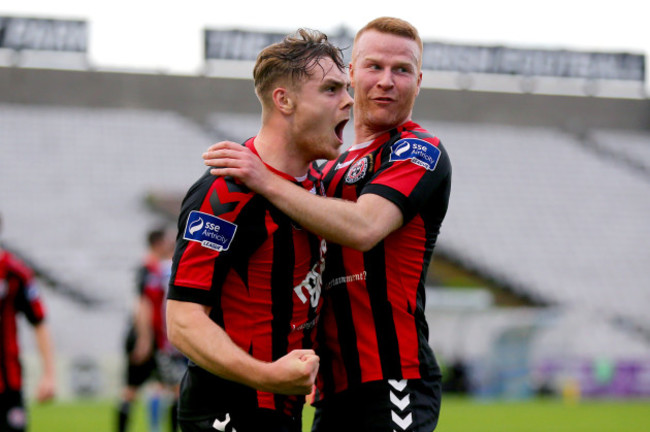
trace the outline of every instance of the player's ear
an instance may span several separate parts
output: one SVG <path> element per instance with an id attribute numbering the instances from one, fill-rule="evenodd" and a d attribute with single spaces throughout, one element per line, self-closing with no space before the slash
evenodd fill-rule
<path id="1" fill-rule="evenodd" d="M 294 106 L 293 95 L 289 90 L 283 87 L 277 87 L 273 92 L 272 96 L 275 107 L 281 112 L 288 115 L 293 113 Z"/>

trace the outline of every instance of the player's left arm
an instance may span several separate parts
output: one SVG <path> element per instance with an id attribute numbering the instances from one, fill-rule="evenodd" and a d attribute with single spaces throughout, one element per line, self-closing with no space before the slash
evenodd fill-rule
<path id="1" fill-rule="evenodd" d="M 43 321 L 35 325 L 34 330 L 35 338 L 42 365 L 42 374 L 37 388 L 36 397 L 39 402 L 44 402 L 50 400 L 55 397 L 56 386 L 54 356 L 54 352 L 52 340 L 49 329 L 46 323 Z"/>

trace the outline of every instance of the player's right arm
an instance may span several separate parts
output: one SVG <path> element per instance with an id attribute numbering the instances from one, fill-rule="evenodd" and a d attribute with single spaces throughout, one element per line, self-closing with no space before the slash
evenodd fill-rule
<path id="1" fill-rule="evenodd" d="M 224 330 L 209 318 L 210 307 L 196 303 L 173 300 L 168 300 L 166 312 L 168 337 L 172 344 L 200 367 L 218 376 L 262 391 L 280 394 L 309 394 L 312 389 L 319 363 L 319 359 L 312 350 L 295 350 L 274 362 L 264 362 L 256 359 L 236 345 Z"/>

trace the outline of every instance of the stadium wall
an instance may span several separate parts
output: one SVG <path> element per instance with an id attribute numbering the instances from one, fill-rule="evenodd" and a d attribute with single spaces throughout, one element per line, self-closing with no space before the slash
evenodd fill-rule
<path id="1" fill-rule="evenodd" d="M 202 124 L 210 112 L 256 113 L 260 111 L 259 103 L 254 94 L 252 80 L 239 78 L 221 78 L 209 76 L 188 76 L 115 72 L 0 67 L 0 102 L 22 104 L 89 107 L 134 108 L 175 111 Z M 415 117 L 431 120 L 480 123 L 498 123 L 515 125 L 552 127 L 579 133 L 592 127 L 643 130 L 650 130 L 650 99 L 554 95 L 527 93 L 512 93 L 454 89 L 422 88 L 415 109 Z"/>

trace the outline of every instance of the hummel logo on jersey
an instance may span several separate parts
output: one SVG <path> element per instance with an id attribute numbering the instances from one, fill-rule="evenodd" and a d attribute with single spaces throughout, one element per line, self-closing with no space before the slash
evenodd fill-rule
<path id="1" fill-rule="evenodd" d="M 404 379 L 400 380 L 391 379 L 387 381 L 393 388 L 399 391 L 403 391 L 406 387 L 408 381 Z"/>
<path id="2" fill-rule="evenodd" d="M 227 426 L 230 421 L 230 416 L 227 412 L 225 418 L 222 422 L 221 420 L 215 419 L 212 425 L 214 429 L 218 431 L 225 432 Z M 237 431 L 233 428 L 232 427 L 232 432 L 236 432 Z"/>
<path id="3" fill-rule="evenodd" d="M 404 411 L 408 406 L 410 403 L 410 396 L 411 395 L 407 394 L 401 399 L 391 391 L 390 394 L 390 399 L 391 403 L 397 407 L 400 411 Z"/>
<path id="4" fill-rule="evenodd" d="M 397 380 L 392 379 L 387 381 L 389 384 L 396 392 L 390 389 L 389 394 L 390 400 L 395 409 L 391 410 L 391 417 L 394 424 L 399 429 L 406 431 L 413 422 L 410 406 L 410 395 L 407 389 L 407 379 Z M 402 396 L 402 392 L 406 392 L 406 394 Z"/>
<path id="5" fill-rule="evenodd" d="M 412 418 L 412 414 L 410 413 L 403 418 L 393 411 L 392 410 L 391 414 L 393 422 L 403 430 L 405 430 L 411 425 L 413 421 Z"/>

